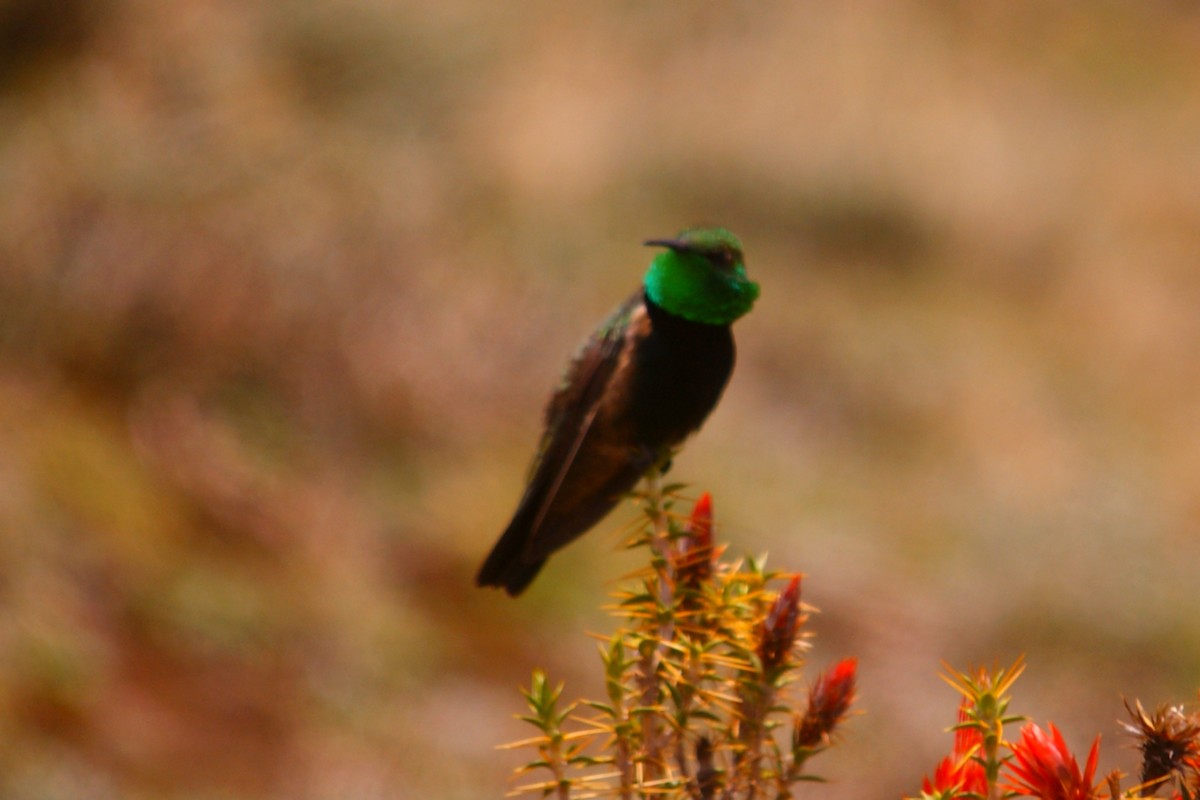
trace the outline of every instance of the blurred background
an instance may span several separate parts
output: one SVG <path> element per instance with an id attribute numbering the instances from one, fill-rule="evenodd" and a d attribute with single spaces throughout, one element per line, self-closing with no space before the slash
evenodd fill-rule
<path id="1" fill-rule="evenodd" d="M 1150 705 L 1193 700 L 1200 681 L 1200 621 L 1194 603 L 1200 544 L 1200 7 L 1184 2 L 701 2 L 685 4 L 343 0 L 0 0 L 0 796 L 15 798 L 498 798 L 522 755 L 493 747 L 526 735 L 517 688 L 538 665 L 567 682 L 568 696 L 602 694 L 592 632 L 612 630 L 599 605 L 616 579 L 638 565 L 616 547 L 628 507 L 560 555 L 519 601 L 472 586 L 473 573 L 517 502 L 547 394 L 579 339 L 636 286 L 651 255 L 639 241 L 698 223 L 721 223 L 741 235 L 763 299 L 737 327 L 739 367 L 719 409 L 675 464 L 673 477 L 714 493 L 720 535 L 735 553 L 769 553 L 774 566 L 807 572 L 806 599 L 820 608 L 811 667 L 858 655 L 862 698 L 839 749 L 813 764 L 833 785 L 806 788 L 806 797 L 881 798 L 912 792 L 948 748 L 957 699 L 937 677 L 942 659 L 959 666 L 1029 659 L 1012 710 L 1057 722 L 1075 748 L 1105 734 L 1103 770 L 1137 765 L 1117 725 L 1123 695 Z"/>

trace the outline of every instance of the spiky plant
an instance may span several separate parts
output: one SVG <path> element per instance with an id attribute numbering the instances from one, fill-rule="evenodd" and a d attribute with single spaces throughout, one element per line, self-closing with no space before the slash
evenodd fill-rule
<path id="1" fill-rule="evenodd" d="M 855 694 L 856 663 L 852 658 L 837 663 L 812 682 L 803 699 L 795 693 L 810 635 L 803 628 L 812 610 L 800 601 L 800 575 L 769 571 L 762 559 L 723 560 L 723 548 L 714 544 L 711 497 L 702 494 L 685 520 L 674 512 L 680 486 L 661 487 L 654 480 L 635 498 L 644 512 L 629 545 L 649 552 L 649 566 L 629 585 L 616 590 L 610 608 L 620 623 L 599 648 L 605 675 L 605 699 L 560 704 L 562 685 L 552 688 L 543 673 L 536 671 L 527 697 L 530 713 L 523 717 L 538 729 L 538 735 L 510 746 L 535 750 L 538 756 L 517 770 L 521 776 L 538 775 L 515 788 L 512 794 L 536 793 L 560 798 L 615 797 L 714 798 L 790 798 L 797 782 L 819 780 L 806 770 L 810 759 L 831 745 L 833 733 L 848 714 Z"/>

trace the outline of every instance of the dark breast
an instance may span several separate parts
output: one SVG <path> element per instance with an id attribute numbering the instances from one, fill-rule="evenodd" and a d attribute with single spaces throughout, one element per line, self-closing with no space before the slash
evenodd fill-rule
<path id="1" fill-rule="evenodd" d="M 648 332 L 638 338 L 632 356 L 632 422 L 638 441 L 654 447 L 676 445 L 700 427 L 719 399 L 731 374 L 735 358 L 735 349 L 730 327 L 726 325 L 709 325 L 692 322 L 668 313 L 646 298 L 645 302 L 649 319 Z"/>

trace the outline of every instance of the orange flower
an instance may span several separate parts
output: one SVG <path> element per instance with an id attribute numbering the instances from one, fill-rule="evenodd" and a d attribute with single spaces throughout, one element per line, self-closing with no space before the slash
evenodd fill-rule
<path id="1" fill-rule="evenodd" d="M 1010 746 L 1014 757 L 1007 765 L 1010 782 L 1006 787 L 1022 795 L 1047 800 L 1094 800 L 1100 797 L 1098 788 L 1093 786 L 1098 757 L 1099 737 L 1093 742 L 1086 765 L 1082 771 L 1057 728 L 1050 723 L 1048 733 L 1030 722 L 1021 731 L 1019 741 Z"/>

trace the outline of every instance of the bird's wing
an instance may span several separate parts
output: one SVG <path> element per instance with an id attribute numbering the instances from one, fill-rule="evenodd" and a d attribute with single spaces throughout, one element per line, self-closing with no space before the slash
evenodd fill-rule
<path id="1" fill-rule="evenodd" d="M 527 540 L 531 546 L 538 538 L 536 534 L 566 477 L 595 418 L 607 386 L 619 364 L 630 319 L 642 300 L 640 292 L 621 305 L 575 355 L 547 408 L 545 432 L 531 470 L 530 480 L 521 504 L 532 512 L 530 531 L 536 533 Z"/>

